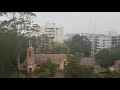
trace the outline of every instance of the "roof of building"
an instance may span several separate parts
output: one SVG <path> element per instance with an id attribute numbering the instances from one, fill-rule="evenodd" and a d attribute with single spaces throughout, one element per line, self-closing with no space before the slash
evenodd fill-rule
<path id="1" fill-rule="evenodd" d="M 120 64 L 120 59 L 119 59 L 115 61 L 115 63 Z"/>
<path id="2" fill-rule="evenodd" d="M 38 64 L 46 62 L 48 59 L 49 58 L 51 58 L 52 62 L 58 64 L 60 64 L 63 60 L 67 58 L 66 54 L 35 54 L 35 62 Z"/>
<path id="3" fill-rule="evenodd" d="M 94 66 L 95 66 L 99 65 L 97 63 L 96 65 L 95 58 L 90 58 L 84 57 L 86 58 L 82 58 L 81 62 L 80 60 L 80 65 L 81 65 Z"/>
<path id="4" fill-rule="evenodd" d="M 95 72 L 96 71 L 100 73 L 107 72 L 107 69 L 103 67 L 98 67 L 100 68 L 95 68 Z"/>

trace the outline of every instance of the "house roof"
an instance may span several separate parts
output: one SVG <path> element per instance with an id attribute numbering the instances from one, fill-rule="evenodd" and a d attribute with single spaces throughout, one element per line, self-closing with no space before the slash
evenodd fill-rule
<path id="1" fill-rule="evenodd" d="M 91 66 L 97 66 L 96 61 L 95 63 L 95 58 L 90 58 L 84 57 L 86 58 L 82 58 L 81 62 L 80 60 L 80 65 L 84 65 Z"/>
<path id="2" fill-rule="evenodd" d="M 100 73 L 108 71 L 107 70 L 107 69 L 103 67 L 99 67 L 101 68 L 96 68 L 96 71 Z"/>
<path id="3" fill-rule="evenodd" d="M 60 64 L 62 60 L 66 59 L 66 57 L 67 59 L 66 54 L 35 54 L 35 60 L 36 64 L 38 64 L 46 62 L 48 59 L 49 58 L 51 58 L 52 62 L 58 64 Z"/>
<path id="4" fill-rule="evenodd" d="M 115 63 L 120 64 L 120 59 L 119 59 L 115 61 Z"/>

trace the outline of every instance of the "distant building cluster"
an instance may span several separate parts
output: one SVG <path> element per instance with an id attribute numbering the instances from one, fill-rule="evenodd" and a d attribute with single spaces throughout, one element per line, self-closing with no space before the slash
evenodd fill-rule
<path id="1" fill-rule="evenodd" d="M 40 27 L 39 28 L 38 33 L 37 31 L 37 36 L 42 36 L 40 35 L 46 34 L 49 38 L 50 39 L 54 41 L 55 42 L 63 43 L 63 27 L 56 26 L 55 23 L 47 22 L 44 26 Z"/>
<path id="2" fill-rule="evenodd" d="M 84 33 L 80 33 L 80 36 L 85 36 L 90 40 L 92 45 L 91 46 L 91 56 L 94 56 L 96 53 L 105 48 L 108 48 L 115 47 L 115 46 L 120 44 L 120 35 L 118 34 L 92 34 Z"/>

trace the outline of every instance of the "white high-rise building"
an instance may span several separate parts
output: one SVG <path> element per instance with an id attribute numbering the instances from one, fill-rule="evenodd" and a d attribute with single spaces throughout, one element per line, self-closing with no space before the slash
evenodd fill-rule
<path id="1" fill-rule="evenodd" d="M 103 35 L 97 35 L 95 38 L 96 47 L 95 45 L 96 49 L 95 53 L 96 53 L 101 50 L 107 48 L 111 48 L 112 44 L 112 42 L 111 44 L 112 40 L 111 36 Z"/>
<path id="2" fill-rule="evenodd" d="M 40 35 L 45 34 L 50 38 L 53 38 L 53 41 L 61 43 L 63 43 L 63 27 L 56 26 L 55 23 L 48 22 L 42 27 L 41 27 L 38 33 L 38 36 L 42 36 Z"/>
<path id="3" fill-rule="evenodd" d="M 112 44 L 112 40 L 111 36 L 100 34 L 88 34 L 84 33 L 86 34 L 79 34 L 85 36 L 91 41 L 91 56 L 94 56 L 96 53 L 105 48 L 111 48 Z"/>

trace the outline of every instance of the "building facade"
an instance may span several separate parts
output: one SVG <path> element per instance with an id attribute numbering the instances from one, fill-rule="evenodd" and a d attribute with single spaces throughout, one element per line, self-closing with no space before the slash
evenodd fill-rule
<path id="1" fill-rule="evenodd" d="M 34 47 L 28 47 L 27 49 L 27 53 L 26 60 L 20 65 L 20 69 L 23 70 L 27 70 L 28 73 L 31 74 L 36 70 L 39 70 L 44 63 L 50 58 L 53 63 L 57 65 L 57 70 L 59 71 L 63 71 L 64 69 L 65 62 L 67 61 L 67 57 L 66 54 L 35 54 L 34 51 Z"/>
<path id="2" fill-rule="evenodd" d="M 115 47 L 116 45 L 120 45 L 120 35 L 116 35 L 118 36 L 112 36 L 112 47 Z"/>
<path id="3" fill-rule="evenodd" d="M 87 37 L 91 42 L 91 56 L 95 57 L 94 56 L 95 54 L 101 50 L 105 48 L 111 48 L 112 44 L 112 40 L 111 36 L 102 34 L 92 34 L 91 34 L 84 33 L 79 35 L 82 36 L 82 35 Z"/>
<path id="4" fill-rule="evenodd" d="M 111 48 L 111 44 L 112 40 L 111 41 L 111 36 L 103 35 L 97 35 L 95 38 L 95 53 L 96 53 L 103 49 L 107 48 Z"/>
<path id="5" fill-rule="evenodd" d="M 56 26 L 55 23 L 52 23 L 48 22 L 42 27 L 41 27 L 37 33 L 38 36 L 42 36 L 40 35 L 45 34 L 51 39 L 53 39 L 54 43 L 55 42 L 63 43 L 63 27 Z"/>

